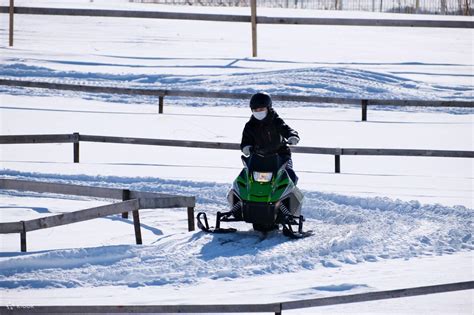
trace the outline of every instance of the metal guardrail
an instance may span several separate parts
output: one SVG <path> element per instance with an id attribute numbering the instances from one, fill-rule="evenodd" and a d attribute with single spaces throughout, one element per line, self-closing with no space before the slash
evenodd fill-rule
<path id="1" fill-rule="evenodd" d="M 73 159 L 74 163 L 79 163 L 80 141 L 87 142 L 106 143 L 125 144 L 167 146 L 194 148 L 217 149 L 240 150 L 240 145 L 236 143 L 208 142 L 198 141 L 174 140 L 160 139 L 140 138 L 118 137 L 90 135 L 84 135 L 77 133 L 72 134 L 44 135 L 6 135 L 0 136 L 0 144 L 12 144 L 61 143 L 68 142 L 73 143 Z M 434 157 L 467 158 L 474 158 L 474 151 L 448 150 L 430 150 L 408 149 L 384 149 L 362 148 L 342 148 L 312 147 L 296 146 L 290 150 L 295 153 L 334 155 L 335 159 L 335 173 L 340 173 L 340 159 L 341 155 L 391 156 Z"/>
<path id="2" fill-rule="evenodd" d="M 142 244 L 139 214 L 138 210 L 143 209 L 170 208 L 187 207 L 188 230 L 192 232 L 195 228 L 194 223 L 194 217 L 195 197 L 181 196 L 148 192 L 132 191 L 125 189 L 118 189 L 75 185 L 32 181 L 17 180 L 9 179 L 0 179 L 0 189 L 55 193 L 60 194 L 85 196 L 114 199 L 121 199 L 122 202 L 71 212 L 24 221 L 0 223 L 0 234 L 20 233 L 20 247 L 22 252 L 26 252 L 26 233 L 37 230 L 84 221 L 121 213 L 124 218 L 128 217 L 128 213 L 132 211 L 135 232 L 136 244 Z"/>
<path id="3" fill-rule="evenodd" d="M 99 314 L 108 313 L 113 314 L 117 313 L 121 314 L 154 313 L 237 313 L 260 313 L 265 312 L 277 315 L 281 315 L 284 310 L 291 310 L 343 304 L 363 302 L 424 295 L 474 289 L 474 281 L 463 282 L 435 285 L 392 290 L 380 291 L 330 297 L 310 299 L 304 300 L 262 304 L 241 304 L 219 305 L 92 305 L 58 306 L 38 306 L 34 305 L 16 306 L 0 306 L 0 310 L 2 314 L 33 314 L 37 313 L 48 314 L 59 314 L 57 313 L 69 314 L 73 313 L 80 314 Z"/>
<path id="4" fill-rule="evenodd" d="M 92 93 L 122 94 L 133 95 L 155 96 L 159 98 L 158 113 L 163 113 L 164 101 L 164 96 L 187 97 L 212 98 L 243 99 L 251 99 L 252 93 L 238 93 L 184 90 L 155 89 L 133 88 L 98 86 L 44 82 L 6 79 L 0 79 L 0 85 L 19 87 L 53 89 Z M 272 95 L 272 99 L 279 101 L 285 101 L 315 103 L 343 104 L 352 105 L 360 105 L 362 112 L 362 121 L 367 121 L 367 114 L 368 106 L 380 105 L 399 106 L 449 107 L 461 107 L 474 108 L 474 101 L 453 101 L 431 100 L 420 100 L 358 99 L 329 97 L 309 96 L 281 94 Z"/>

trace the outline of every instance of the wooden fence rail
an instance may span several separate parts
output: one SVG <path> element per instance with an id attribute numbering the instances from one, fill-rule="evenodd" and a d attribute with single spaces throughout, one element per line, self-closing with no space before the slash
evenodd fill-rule
<path id="1" fill-rule="evenodd" d="M 54 306 L 18 305 L 0 306 L 0 311 L 4 314 L 33 314 L 37 313 L 48 314 L 59 314 L 57 313 L 69 314 L 73 313 L 80 314 L 102 314 L 107 313 L 112 314 L 116 313 L 123 314 L 152 313 L 252 313 L 273 313 L 276 315 L 281 315 L 284 310 L 290 310 L 353 303 L 417 296 L 474 289 L 474 281 L 462 282 L 434 285 L 393 290 L 380 291 L 330 297 L 273 303 L 261 304 L 200 305 L 80 305 L 70 306 L 60 305 Z"/>
<path id="2" fill-rule="evenodd" d="M 87 196 L 100 198 L 117 199 L 121 199 L 122 202 L 71 212 L 54 215 L 26 221 L 0 223 L 0 234 L 20 233 L 20 247 L 22 252 L 26 252 L 26 233 L 32 231 L 89 220 L 116 214 L 126 214 L 132 211 L 136 242 L 138 244 L 142 244 L 139 214 L 138 210 L 143 209 L 171 208 L 186 207 L 187 211 L 188 230 L 192 232 L 195 228 L 194 223 L 194 217 L 195 197 L 180 196 L 147 192 L 132 191 L 125 189 L 118 189 L 54 183 L 30 181 L 7 179 L 0 179 L 0 189 L 53 193 L 69 195 Z"/>
<path id="3" fill-rule="evenodd" d="M 21 190 L 45 193 L 54 193 L 68 195 L 85 196 L 98 198 L 123 200 L 124 189 L 108 188 L 102 187 L 86 186 L 70 184 L 31 181 L 8 179 L 4 179 L 0 178 L 0 189 Z M 155 198 L 170 197 L 175 196 L 170 194 L 135 191 L 128 190 L 128 199 L 151 198 Z M 193 203 L 193 197 L 183 197 L 183 203 Z"/>
<path id="4" fill-rule="evenodd" d="M 32 220 L 22 221 L 24 226 L 24 231 L 28 232 L 48 228 L 80 222 L 116 214 L 120 214 L 124 212 L 130 212 L 139 210 L 139 204 L 137 199 L 96 207 L 86 209 L 82 210 L 59 214 Z"/>
<path id="5" fill-rule="evenodd" d="M 340 173 L 341 161 L 340 159 L 341 155 L 387 156 L 436 157 L 463 158 L 474 158 L 474 151 L 448 150 L 430 150 L 408 149 L 384 149 L 362 148 L 335 148 L 294 146 L 291 150 L 295 153 L 334 155 L 335 159 L 335 173 Z M 67 142 L 66 139 L 73 143 L 73 159 L 74 163 L 79 163 L 79 141 L 88 142 L 125 144 L 166 146 L 194 148 L 217 149 L 240 150 L 240 145 L 236 143 L 206 142 L 200 141 L 173 140 L 161 139 L 139 138 L 119 137 L 88 135 L 82 135 L 76 132 L 72 135 L 62 134 L 57 135 L 60 143 Z M 0 137 L 0 144 L 51 143 L 56 143 L 54 135 L 5 135 Z"/>
<path id="6" fill-rule="evenodd" d="M 282 309 L 287 310 L 314 307 L 362 302 L 415 296 L 432 294 L 445 292 L 449 292 L 474 289 L 474 281 L 465 281 L 467 282 L 462 282 L 438 285 L 411 288 L 385 291 L 371 292 L 356 294 L 338 296 L 303 300 L 282 303 Z"/>
<path id="7" fill-rule="evenodd" d="M 168 19 L 207 21 L 228 22 L 240 22 L 251 23 L 251 15 L 234 15 L 195 13 L 172 12 L 117 10 L 89 9 L 48 8 L 40 7 L 20 7 L 16 6 L 14 9 L 14 14 L 43 15 L 73 16 L 108 17 L 133 18 Z M 363 26 L 405 27 L 425 27 L 448 28 L 474 28 L 474 21 L 447 20 L 411 19 L 371 19 L 349 18 L 330 18 L 320 17 L 316 18 L 306 17 L 281 17 L 257 16 L 256 21 L 257 24 L 282 24 L 315 25 Z M 0 13 L 9 13 L 9 6 L 0 6 Z"/>
<path id="8" fill-rule="evenodd" d="M 0 79 L 0 85 L 17 87 L 38 88 L 75 91 L 77 92 L 119 94 L 134 95 L 154 96 L 159 98 L 158 107 L 158 113 L 163 113 L 164 109 L 164 96 L 183 97 L 214 98 L 239 99 L 251 99 L 252 93 L 240 93 L 220 92 L 204 91 L 182 90 L 156 89 L 132 88 L 101 86 L 83 85 L 20 80 Z M 418 100 L 357 99 L 329 97 L 310 96 L 279 94 L 272 95 L 272 99 L 276 101 L 304 102 L 308 103 L 325 104 L 360 105 L 362 112 L 362 121 L 367 121 L 367 111 L 369 106 L 383 105 L 396 106 L 442 107 L 455 107 L 474 108 L 474 101 L 468 101 Z"/>

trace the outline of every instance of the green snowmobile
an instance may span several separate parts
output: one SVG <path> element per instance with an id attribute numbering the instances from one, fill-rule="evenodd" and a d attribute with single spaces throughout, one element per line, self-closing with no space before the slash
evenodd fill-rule
<path id="1" fill-rule="evenodd" d="M 253 224 L 253 229 L 264 233 L 278 229 L 282 224 L 283 234 L 291 238 L 301 238 L 312 235 L 311 231 L 303 232 L 303 226 L 304 218 L 301 214 L 301 207 L 304 196 L 289 176 L 285 168 L 288 161 L 284 161 L 278 154 L 271 154 L 267 155 L 254 153 L 248 157 L 242 156 L 244 168 L 234 182 L 232 187 L 227 196 L 231 211 L 225 212 L 217 212 L 216 227 L 210 227 L 205 212 L 198 213 L 197 218 L 198 227 L 205 232 L 214 233 L 223 233 L 236 232 L 235 228 L 221 228 L 221 222 L 243 221 Z M 297 230 L 293 230 L 293 226 L 297 226 Z"/>

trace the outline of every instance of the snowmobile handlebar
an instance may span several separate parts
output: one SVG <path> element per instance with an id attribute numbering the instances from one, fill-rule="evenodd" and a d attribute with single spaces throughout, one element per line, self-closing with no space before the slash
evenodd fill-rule
<path id="1" fill-rule="evenodd" d="M 257 145 L 253 146 L 250 147 L 250 155 L 257 154 L 255 155 L 263 156 L 267 156 L 275 154 L 277 154 L 278 150 L 282 147 L 286 145 L 292 145 L 286 140 L 288 139 L 283 139 L 279 146 L 275 149 L 265 149 L 258 146 Z"/>

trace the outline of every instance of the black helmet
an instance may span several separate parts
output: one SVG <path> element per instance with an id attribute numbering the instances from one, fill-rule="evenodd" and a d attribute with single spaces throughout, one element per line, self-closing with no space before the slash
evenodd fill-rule
<path id="1" fill-rule="evenodd" d="M 272 100 L 269 94 L 265 92 L 260 92 L 253 95 L 250 100 L 250 108 L 252 109 L 261 108 L 265 107 L 270 108 L 272 107 Z"/>

